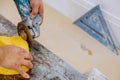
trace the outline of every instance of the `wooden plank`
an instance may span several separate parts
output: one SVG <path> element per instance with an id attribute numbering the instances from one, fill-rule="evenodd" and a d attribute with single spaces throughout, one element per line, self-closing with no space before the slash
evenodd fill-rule
<path id="1" fill-rule="evenodd" d="M 33 62 L 34 66 L 33 69 L 28 72 L 31 76 L 30 80 L 86 80 L 86 78 L 82 74 L 78 72 L 74 69 L 68 64 L 64 61 L 58 57 L 53 53 L 49 50 L 47 49 L 42 45 L 36 41 L 34 39 L 33 44 L 33 45 L 31 49 L 30 50 L 31 55 L 32 53 L 34 60 L 33 58 Z M 15 25 L 13 24 L 2 16 L 0 14 L 0 35 L 5 35 L 10 36 L 17 35 L 17 31 Z M 15 75 L 11 76 L 0 75 L 0 80 L 28 80 L 23 78 L 19 75 Z"/>

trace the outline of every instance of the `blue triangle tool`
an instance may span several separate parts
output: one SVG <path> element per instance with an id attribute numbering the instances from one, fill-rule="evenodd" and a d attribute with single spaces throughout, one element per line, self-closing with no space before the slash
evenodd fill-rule
<path id="1" fill-rule="evenodd" d="M 91 36 L 97 40 L 112 51 L 117 54 L 118 54 L 117 48 L 113 40 L 107 25 L 100 9 L 99 5 L 95 7 L 89 11 L 81 17 L 76 21 L 75 20 L 75 24 L 85 31 L 86 32 Z"/>

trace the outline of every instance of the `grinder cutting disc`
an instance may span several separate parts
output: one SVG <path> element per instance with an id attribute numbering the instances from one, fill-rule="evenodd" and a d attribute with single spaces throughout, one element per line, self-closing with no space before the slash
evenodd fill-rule
<path id="1" fill-rule="evenodd" d="M 25 40 L 28 42 L 30 48 L 32 45 L 32 36 L 28 27 L 26 26 L 21 22 L 19 24 L 18 22 L 17 31 L 18 29 L 18 34 Z"/>

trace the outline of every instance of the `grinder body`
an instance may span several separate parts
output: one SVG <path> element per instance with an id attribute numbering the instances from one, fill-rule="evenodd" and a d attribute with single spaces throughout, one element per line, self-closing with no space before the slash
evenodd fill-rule
<path id="1" fill-rule="evenodd" d="M 41 27 L 39 27 L 42 22 L 42 18 L 41 18 L 40 14 L 38 14 L 32 19 L 30 18 L 30 14 L 32 10 L 30 6 L 30 0 L 14 0 L 15 3 L 17 7 L 19 13 L 21 17 L 22 21 L 18 23 L 17 30 L 18 28 L 18 34 L 24 39 L 28 42 L 28 43 L 30 47 L 32 43 L 32 39 L 33 39 L 40 36 L 40 29 L 39 28 Z"/>

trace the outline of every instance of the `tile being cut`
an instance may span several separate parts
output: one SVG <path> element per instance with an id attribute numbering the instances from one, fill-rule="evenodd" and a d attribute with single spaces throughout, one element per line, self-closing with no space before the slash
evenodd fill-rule
<path id="1" fill-rule="evenodd" d="M 76 21 L 75 20 L 75 24 L 85 31 L 86 32 L 91 36 L 97 40 L 112 51 L 117 54 L 118 54 L 118 52 L 115 44 L 110 33 L 109 29 L 107 25 L 100 9 L 99 5 L 95 7 L 89 11 L 81 17 Z"/>

